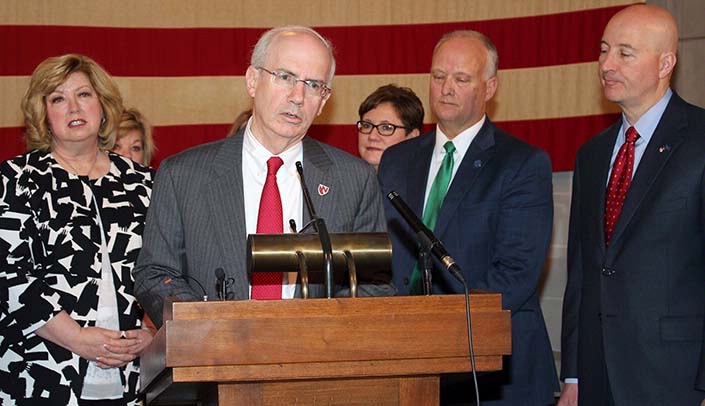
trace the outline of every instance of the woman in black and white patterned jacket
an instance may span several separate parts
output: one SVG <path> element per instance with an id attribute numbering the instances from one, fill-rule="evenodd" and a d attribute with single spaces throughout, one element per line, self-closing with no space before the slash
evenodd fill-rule
<path id="1" fill-rule="evenodd" d="M 142 311 L 133 295 L 131 271 L 140 249 L 145 217 L 150 200 L 153 171 L 107 150 L 112 147 L 123 107 L 118 88 L 105 71 L 91 59 L 80 55 L 70 54 L 45 60 L 35 69 L 22 102 L 29 152 L 2 163 L 0 171 L 0 404 L 63 405 L 135 405 L 139 383 L 138 356 L 151 341 L 153 331 L 141 327 Z"/>

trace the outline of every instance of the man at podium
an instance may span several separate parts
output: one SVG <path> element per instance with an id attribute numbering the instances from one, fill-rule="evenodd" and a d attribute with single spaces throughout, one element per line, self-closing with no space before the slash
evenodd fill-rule
<path id="1" fill-rule="evenodd" d="M 319 115 L 330 96 L 335 62 L 329 42 L 312 29 L 298 26 L 273 28 L 261 36 L 256 45 L 245 78 L 247 92 L 253 102 L 253 114 L 246 126 L 231 137 L 190 149 L 163 161 L 157 174 L 141 252 L 134 270 L 136 295 L 157 326 L 161 326 L 164 299 L 199 300 L 203 297 L 231 299 L 276 299 L 300 297 L 301 290 L 296 273 L 256 273 L 249 277 L 246 268 L 246 235 L 257 233 L 273 234 L 291 232 L 312 217 L 305 208 L 301 182 L 295 165 L 301 161 L 307 183 L 312 186 L 311 200 L 319 216 L 325 219 L 331 232 L 382 232 L 386 230 L 382 201 L 374 170 L 362 160 L 305 136 L 314 118 Z M 390 271 L 379 271 L 370 280 L 358 286 L 358 296 L 394 295 Z M 322 289 L 312 286 L 310 296 L 325 296 Z M 346 295 L 346 286 L 335 286 L 335 295 Z"/>

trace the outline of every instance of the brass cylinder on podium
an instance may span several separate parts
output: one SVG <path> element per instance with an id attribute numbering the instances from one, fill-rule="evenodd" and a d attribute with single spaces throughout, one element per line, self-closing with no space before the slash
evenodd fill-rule
<path id="1" fill-rule="evenodd" d="M 301 256 L 305 260 L 311 283 L 319 283 L 322 277 L 324 262 L 319 235 L 311 233 L 301 234 L 249 234 L 248 239 L 248 248 L 247 267 L 249 272 L 299 272 Z M 387 233 L 330 233 L 333 256 L 334 279 L 339 282 L 348 277 L 349 264 L 352 259 L 356 270 L 358 282 L 365 282 L 365 274 L 391 269 L 391 242 Z"/>

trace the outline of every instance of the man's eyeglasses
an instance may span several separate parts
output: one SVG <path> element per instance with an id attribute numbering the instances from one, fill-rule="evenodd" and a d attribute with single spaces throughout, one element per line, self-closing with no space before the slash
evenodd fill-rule
<path id="1" fill-rule="evenodd" d="M 263 67 L 254 67 L 257 69 L 263 71 L 272 75 L 272 82 L 279 86 L 290 89 L 294 88 L 298 82 L 303 82 L 306 96 L 321 97 L 326 97 L 332 90 L 321 81 L 309 79 L 300 79 L 290 72 L 275 70 L 277 71 L 271 71 Z"/>
<path id="2" fill-rule="evenodd" d="M 377 129 L 378 133 L 383 136 L 389 136 L 393 135 L 396 130 L 401 128 L 406 130 L 406 127 L 392 124 L 388 123 L 382 123 L 376 125 L 367 121 L 358 121 L 357 124 L 358 131 L 363 134 L 369 134 L 374 130 L 372 129 Z"/>

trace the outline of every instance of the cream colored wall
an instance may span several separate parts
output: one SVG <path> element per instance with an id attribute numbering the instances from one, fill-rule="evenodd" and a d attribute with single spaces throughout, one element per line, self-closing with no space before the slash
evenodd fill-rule
<path id="1" fill-rule="evenodd" d="M 563 294 L 567 277 L 566 264 L 566 255 L 572 172 L 558 172 L 553 174 L 554 200 L 554 222 L 552 243 L 543 275 L 541 289 L 541 302 L 558 367 L 560 367 L 560 335 Z M 705 0 L 661 0 L 646 2 L 666 8 L 676 17 L 680 30 L 679 55 L 673 87 L 685 100 L 705 108 L 705 23 Z"/>
<path id="2" fill-rule="evenodd" d="M 552 242 L 544 268 L 541 283 L 541 304 L 555 356 L 557 368 L 560 364 L 560 336 L 563 295 L 567 279 L 566 260 L 567 243 L 572 177 L 572 172 L 554 172 L 553 180 L 554 220 Z"/>

